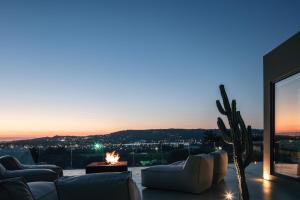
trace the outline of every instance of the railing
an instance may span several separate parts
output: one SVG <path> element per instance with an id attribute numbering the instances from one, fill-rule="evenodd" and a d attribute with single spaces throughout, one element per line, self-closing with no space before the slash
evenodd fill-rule
<path id="1" fill-rule="evenodd" d="M 185 159 L 190 155 L 211 152 L 221 148 L 225 149 L 229 154 L 229 158 L 231 158 L 231 147 L 223 144 L 214 142 L 205 143 L 193 142 L 195 143 L 179 142 L 142 143 L 122 144 L 104 144 L 95 142 L 94 144 L 86 145 L 73 144 L 63 145 L 50 145 L 52 146 L 41 145 L 35 146 L 35 149 L 25 144 L 19 145 L 14 145 L 0 144 L 0 155 L 12 155 L 18 158 L 22 163 L 26 164 L 26 163 L 30 164 L 34 163 L 34 157 L 36 162 L 40 162 L 58 165 L 66 169 L 76 169 L 85 168 L 86 165 L 92 162 L 105 161 L 105 153 L 115 151 L 120 155 L 120 160 L 127 161 L 129 166 L 145 166 L 167 164 Z M 260 161 L 262 158 L 262 149 L 257 147 L 257 151 L 254 151 L 253 161 Z"/>

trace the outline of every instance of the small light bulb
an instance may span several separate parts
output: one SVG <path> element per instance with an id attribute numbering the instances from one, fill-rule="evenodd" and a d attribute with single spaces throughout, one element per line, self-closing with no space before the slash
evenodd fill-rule
<path id="1" fill-rule="evenodd" d="M 229 192 L 226 192 L 225 195 L 225 199 L 228 200 L 232 200 L 233 198 L 233 193 Z"/>

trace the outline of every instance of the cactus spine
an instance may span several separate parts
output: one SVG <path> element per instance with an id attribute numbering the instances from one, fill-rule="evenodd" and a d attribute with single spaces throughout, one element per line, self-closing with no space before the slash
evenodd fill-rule
<path id="1" fill-rule="evenodd" d="M 223 107 L 218 99 L 216 102 L 217 108 L 221 114 L 226 116 L 230 127 L 230 129 L 227 129 L 222 119 L 223 118 L 218 117 L 217 124 L 222 133 L 223 140 L 227 143 L 233 145 L 233 159 L 235 166 L 239 185 L 240 197 L 243 200 L 249 200 L 249 194 L 245 174 L 245 169 L 251 162 L 252 154 L 253 150 L 251 125 L 246 128 L 246 126 L 243 119 L 239 111 L 237 111 L 236 105 L 236 101 L 232 99 L 231 106 L 228 97 L 225 90 L 224 85 L 219 86 L 223 102 Z"/>

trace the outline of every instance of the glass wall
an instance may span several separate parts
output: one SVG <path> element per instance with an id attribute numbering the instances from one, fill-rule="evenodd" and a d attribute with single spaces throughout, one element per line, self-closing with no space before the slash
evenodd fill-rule
<path id="1" fill-rule="evenodd" d="M 289 176 L 296 178 L 300 178 L 300 73 L 296 74 L 276 83 L 275 88 L 275 126 L 274 149 L 274 171 L 277 173 Z"/>

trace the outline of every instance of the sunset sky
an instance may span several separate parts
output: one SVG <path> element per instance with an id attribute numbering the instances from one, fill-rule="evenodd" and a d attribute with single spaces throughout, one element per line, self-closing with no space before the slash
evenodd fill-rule
<path id="1" fill-rule="evenodd" d="M 164 0 L 142 1 L 48 1 L 0 1 L 0 14 L 0 139 L 64 135 L 102 134 L 125 129 L 182 128 L 216 128 L 216 119 L 219 115 L 214 102 L 219 98 L 218 85 L 224 83 L 230 96 L 236 98 L 240 109 L 247 123 L 257 128 L 262 128 L 263 109 L 262 56 L 299 31 L 300 1 L 260 1 L 244 3 L 237 1 L 190 1 Z"/>

